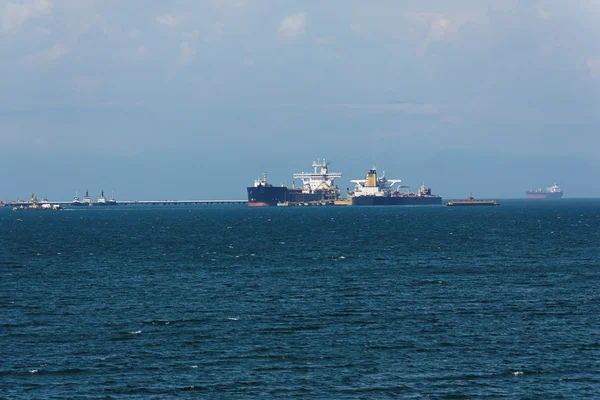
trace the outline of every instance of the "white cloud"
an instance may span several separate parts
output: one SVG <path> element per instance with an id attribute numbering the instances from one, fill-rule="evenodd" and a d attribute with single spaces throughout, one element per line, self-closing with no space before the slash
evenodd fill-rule
<path id="1" fill-rule="evenodd" d="M 421 51 L 425 51 L 430 44 L 434 42 L 439 42 L 449 40 L 457 40 L 460 36 L 460 30 L 463 25 L 472 24 L 489 24 L 489 19 L 486 13 L 482 11 L 473 11 L 469 12 L 459 12 L 452 15 L 438 14 L 417 14 L 415 17 L 417 21 L 428 23 L 429 27 L 427 38 L 421 44 Z"/>
<path id="2" fill-rule="evenodd" d="M 589 70 L 592 77 L 592 78 L 600 80 L 600 57 L 594 57 L 596 58 L 591 58 L 587 60 L 587 66 Z"/>
<path id="3" fill-rule="evenodd" d="M 22 62 L 25 66 L 30 68 L 48 64 L 52 63 L 58 60 L 62 57 L 70 53 L 72 51 L 68 48 L 60 44 L 55 44 L 55 45 L 47 49 L 37 52 L 25 57 Z"/>
<path id="4" fill-rule="evenodd" d="M 280 24 L 279 29 L 279 37 L 284 40 L 294 40 L 299 38 L 305 33 L 306 25 L 306 13 L 302 12 L 291 15 L 285 17 Z"/>
<path id="5" fill-rule="evenodd" d="M 176 19 L 171 15 L 167 14 L 162 16 L 158 16 L 155 18 L 158 23 L 162 25 L 165 25 L 169 27 L 174 27 L 178 24 L 177 23 Z"/>
<path id="6" fill-rule="evenodd" d="M 1 15 L 1 28 L 4 33 L 17 33 L 28 20 L 48 12 L 53 4 L 48 0 L 32 0 L 21 3 L 14 3 L 8 2 L 4 7 L 4 9 Z"/>
<path id="7" fill-rule="evenodd" d="M 195 49 L 191 48 L 188 42 L 182 42 L 180 45 L 180 63 L 183 65 L 187 64 L 193 55 L 195 54 Z"/>

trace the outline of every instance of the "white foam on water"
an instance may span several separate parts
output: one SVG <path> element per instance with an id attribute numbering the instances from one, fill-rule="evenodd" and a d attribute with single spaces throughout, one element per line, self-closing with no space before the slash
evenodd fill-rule
<path id="1" fill-rule="evenodd" d="M 127 332 L 130 334 L 139 334 L 143 332 L 140 330 L 138 331 Z"/>
<path id="2" fill-rule="evenodd" d="M 198 368 L 198 365 L 192 365 L 191 368 Z"/>
<path id="3" fill-rule="evenodd" d="M 241 318 L 233 318 L 229 317 L 231 318 L 227 318 L 225 319 L 233 321 L 237 321 Z"/>
<path id="4" fill-rule="evenodd" d="M 518 375 L 522 375 L 524 374 L 523 371 L 515 371 L 514 370 L 513 375 L 518 376 Z"/>
<path id="5" fill-rule="evenodd" d="M 342 259 L 345 259 L 345 256 L 341 256 L 338 258 Z"/>
<path id="6" fill-rule="evenodd" d="M 30 372 L 28 373 L 38 373 L 39 371 L 39 369 L 33 369 L 28 371 Z"/>

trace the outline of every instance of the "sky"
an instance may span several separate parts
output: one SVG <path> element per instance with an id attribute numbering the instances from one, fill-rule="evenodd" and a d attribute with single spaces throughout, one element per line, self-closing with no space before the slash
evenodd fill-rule
<path id="1" fill-rule="evenodd" d="M 313 160 L 326 157 L 334 171 L 344 173 L 338 185 L 345 189 L 352 179 L 361 179 L 372 165 L 416 189 L 423 181 L 441 196 L 524 197 L 525 190 L 559 183 L 567 197 L 600 197 L 600 23 L 600 0 L 561 1 L 412 0 L 331 1 L 179 0 L 0 0 L 0 201 L 28 197 L 30 191 L 57 201 L 71 199 L 77 190 L 97 196 L 100 190 L 114 191 L 117 199 L 245 199 L 247 186 L 265 171 L 273 184 L 291 183 L 293 172 L 308 171 Z"/>

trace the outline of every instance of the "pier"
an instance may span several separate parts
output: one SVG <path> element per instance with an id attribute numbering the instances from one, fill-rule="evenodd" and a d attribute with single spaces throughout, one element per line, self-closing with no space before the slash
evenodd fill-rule
<path id="1" fill-rule="evenodd" d="M 181 205 L 244 205 L 249 202 L 246 200 L 125 200 L 123 201 L 117 201 L 116 205 L 107 206 L 109 207 L 122 206 L 165 205 L 174 205 L 172 206 Z M 82 203 L 74 206 L 72 201 L 44 201 L 37 204 L 45 204 L 60 205 L 66 207 L 71 206 L 75 207 L 90 206 L 99 206 L 108 207 L 104 204 L 92 203 Z M 8 207 L 23 206 L 30 206 L 34 204 L 32 201 L 10 201 L 8 202 L 0 202 L 0 205 Z"/>

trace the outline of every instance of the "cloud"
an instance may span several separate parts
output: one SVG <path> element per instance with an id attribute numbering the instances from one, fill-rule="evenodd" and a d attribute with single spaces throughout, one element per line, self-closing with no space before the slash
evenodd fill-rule
<path id="1" fill-rule="evenodd" d="M 278 33 L 280 38 L 284 40 L 295 40 L 301 37 L 305 33 L 306 25 L 306 13 L 302 12 L 291 15 L 285 17 L 280 24 Z"/>
<path id="2" fill-rule="evenodd" d="M 594 57 L 596 58 L 591 58 L 587 60 L 587 66 L 589 70 L 592 77 L 592 78 L 600 80 L 600 57 Z"/>
<path id="3" fill-rule="evenodd" d="M 162 16 L 158 16 L 155 18 L 158 23 L 162 25 L 165 25 L 172 28 L 176 26 L 177 22 L 175 18 L 174 19 L 172 15 L 168 14 Z"/>
<path id="4" fill-rule="evenodd" d="M 183 65 L 187 64 L 191 58 L 195 53 L 195 50 L 191 48 L 188 42 L 182 42 L 180 45 L 180 63 Z"/>
<path id="5" fill-rule="evenodd" d="M 69 48 L 64 46 L 60 44 L 56 44 L 49 48 L 32 54 L 25 57 L 22 62 L 24 66 L 31 68 L 52 63 L 71 52 Z"/>
<path id="6" fill-rule="evenodd" d="M 48 12 L 53 4 L 48 0 L 33 0 L 22 3 L 6 3 L 1 19 L 1 28 L 4 33 L 17 33 L 28 20 Z"/>
<path id="7" fill-rule="evenodd" d="M 416 20 L 422 22 L 429 23 L 429 28 L 427 38 L 421 43 L 421 51 L 425 51 L 430 44 L 434 42 L 439 42 L 449 40 L 457 40 L 460 36 L 460 30 L 462 26 L 469 24 L 489 24 L 489 19 L 486 13 L 482 11 L 472 11 L 468 12 L 459 12 L 452 15 L 422 13 L 415 16 Z"/>

